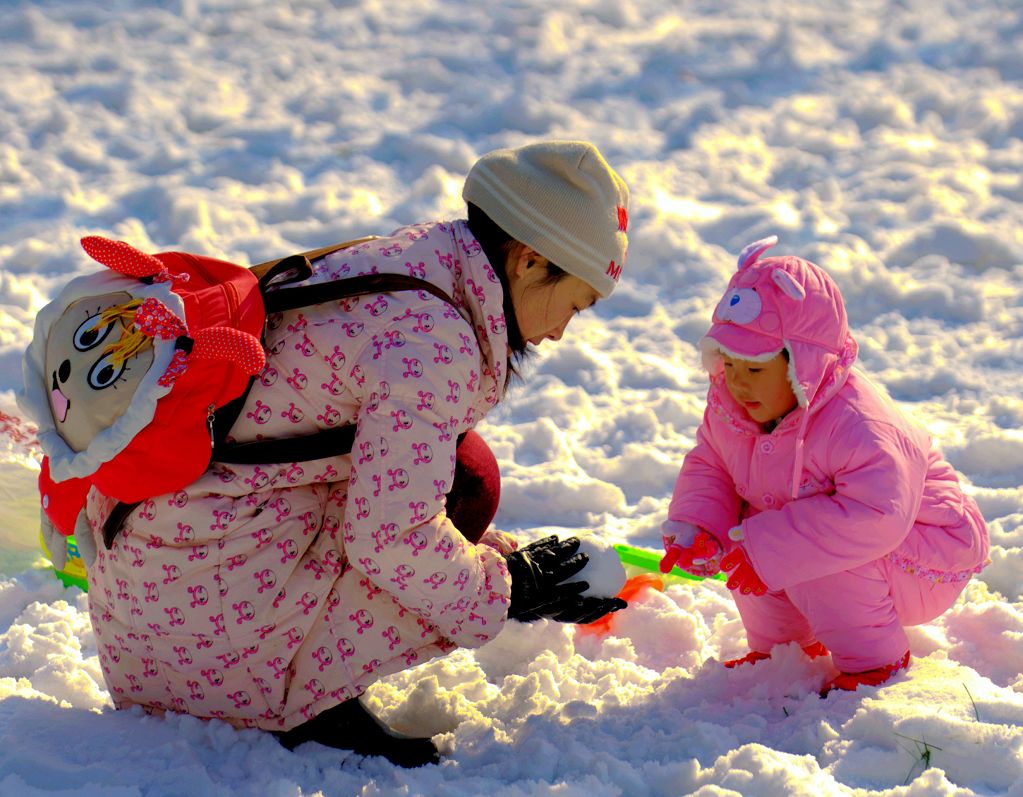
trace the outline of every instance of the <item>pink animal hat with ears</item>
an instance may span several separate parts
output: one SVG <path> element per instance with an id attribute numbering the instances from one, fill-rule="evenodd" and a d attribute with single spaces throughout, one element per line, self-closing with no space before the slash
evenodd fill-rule
<path id="1" fill-rule="evenodd" d="M 766 362 L 786 348 L 790 356 L 790 378 L 800 406 L 807 407 L 821 383 L 829 361 L 847 358 L 850 345 L 855 359 L 855 345 L 849 333 L 846 311 L 838 286 L 819 266 L 794 256 L 758 258 L 778 242 L 777 236 L 771 236 L 746 246 L 738 257 L 738 268 L 714 311 L 712 326 L 700 343 L 705 367 L 712 374 L 720 367 L 721 353 L 739 359 Z"/>
<path id="2" fill-rule="evenodd" d="M 789 353 L 788 378 L 802 411 L 796 434 L 796 445 L 791 481 L 791 496 L 797 497 L 802 470 L 804 443 L 810 414 L 829 400 L 844 384 L 857 355 L 857 344 L 849 332 L 846 310 L 838 286 L 819 266 L 798 257 L 773 257 L 760 260 L 759 255 L 778 242 L 775 235 L 745 246 L 738 259 L 738 268 L 714 312 L 712 326 L 700 343 L 704 365 L 713 380 L 721 378 L 723 353 L 733 358 L 763 362 L 771 359 L 784 349 Z"/>

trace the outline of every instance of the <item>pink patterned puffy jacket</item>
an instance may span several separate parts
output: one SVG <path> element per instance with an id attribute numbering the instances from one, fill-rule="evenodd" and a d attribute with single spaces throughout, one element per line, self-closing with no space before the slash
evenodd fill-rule
<path id="1" fill-rule="evenodd" d="M 461 646 L 477 647 L 497 635 L 505 621 L 511 584 L 500 550 L 487 544 L 470 545 L 445 516 L 445 497 L 453 476 L 457 435 L 471 428 L 499 401 L 506 377 L 507 343 L 501 284 L 464 221 L 412 226 L 317 261 L 311 283 L 375 272 L 409 274 L 429 280 L 453 297 L 459 309 L 430 294 L 411 291 L 362 297 L 294 310 L 267 319 L 266 362 L 231 433 L 239 441 L 300 435 L 342 424 L 358 424 L 351 455 L 269 466 L 215 464 L 187 489 L 147 500 L 131 513 L 109 551 L 98 538 L 99 557 L 89 571 L 89 602 L 102 668 L 115 705 L 181 712 L 269 730 L 287 730 L 338 703 L 361 694 L 375 680 Z M 93 490 L 88 497 L 88 518 L 97 537 L 114 502 Z"/>

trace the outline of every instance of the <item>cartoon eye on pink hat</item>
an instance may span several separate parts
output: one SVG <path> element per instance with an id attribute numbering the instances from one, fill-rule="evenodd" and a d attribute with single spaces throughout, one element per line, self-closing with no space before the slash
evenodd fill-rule
<path id="1" fill-rule="evenodd" d="M 759 256 L 778 241 L 777 236 L 771 236 L 744 247 L 738 259 L 738 269 L 713 314 L 713 324 L 707 335 L 733 356 L 754 360 L 770 359 L 784 347 L 784 313 L 786 301 L 802 302 L 806 296 L 805 288 L 778 263 L 773 267 L 753 268 L 758 264 L 766 266 Z"/>

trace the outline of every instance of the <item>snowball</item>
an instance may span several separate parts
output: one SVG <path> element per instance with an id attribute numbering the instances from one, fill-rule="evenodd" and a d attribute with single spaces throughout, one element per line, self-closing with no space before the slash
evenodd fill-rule
<path id="1" fill-rule="evenodd" d="M 626 573 L 617 553 L 611 544 L 592 538 L 582 538 L 578 552 L 586 554 L 589 558 L 585 567 L 567 582 L 587 581 L 589 588 L 581 594 L 585 596 L 615 597 L 624 585 L 626 580 Z"/>

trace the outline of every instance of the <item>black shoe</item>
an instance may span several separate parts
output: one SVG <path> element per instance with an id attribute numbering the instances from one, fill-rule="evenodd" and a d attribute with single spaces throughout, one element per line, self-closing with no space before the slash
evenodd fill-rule
<path id="1" fill-rule="evenodd" d="M 440 763 L 440 753 L 430 738 L 410 737 L 394 732 L 365 708 L 358 699 L 351 699 L 321 713 L 312 719 L 289 731 L 274 734 L 282 745 L 290 750 L 307 741 L 312 741 L 337 749 L 350 750 L 362 756 L 381 756 L 400 767 L 411 768 Z"/>

